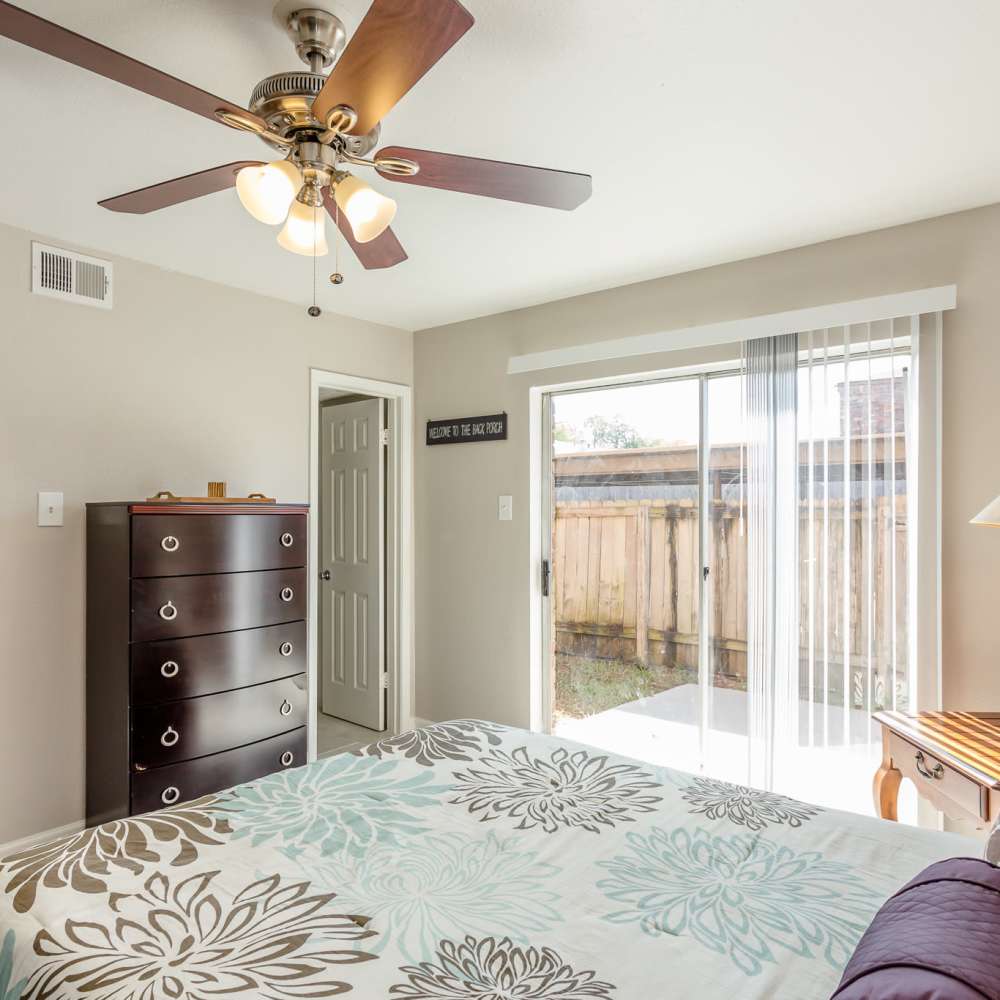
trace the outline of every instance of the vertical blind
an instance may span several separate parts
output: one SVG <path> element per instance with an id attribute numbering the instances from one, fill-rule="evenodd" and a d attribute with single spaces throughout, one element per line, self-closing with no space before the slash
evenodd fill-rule
<path id="1" fill-rule="evenodd" d="M 798 660 L 795 630 L 798 597 L 795 586 L 798 543 L 796 517 L 796 458 L 797 338 L 794 334 L 749 341 L 745 346 L 745 392 L 747 451 L 747 689 L 748 773 L 751 786 L 773 788 L 775 748 L 797 742 Z"/>
<path id="2" fill-rule="evenodd" d="M 824 329 L 748 342 L 744 346 L 748 558 L 747 721 L 750 784 L 844 807 L 857 807 L 857 782 L 867 783 L 879 749 L 871 715 L 881 709 L 907 710 L 913 702 L 914 676 L 910 590 L 916 569 L 911 539 L 914 485 L 909 474 L 916 451 L 911 348 L 919 317 Z"/>

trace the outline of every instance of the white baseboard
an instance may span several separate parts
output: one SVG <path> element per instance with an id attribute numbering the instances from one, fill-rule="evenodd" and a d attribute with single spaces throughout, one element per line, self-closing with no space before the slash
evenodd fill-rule
<path id="1" fill-rule="evenodd" d="M 84 821 L 80 820 L 59 827 L 40 832 L 0 845 L 0 859 L 19 853 L 32 847 L 44 844 L 82 831 L 85 827 Z"/>

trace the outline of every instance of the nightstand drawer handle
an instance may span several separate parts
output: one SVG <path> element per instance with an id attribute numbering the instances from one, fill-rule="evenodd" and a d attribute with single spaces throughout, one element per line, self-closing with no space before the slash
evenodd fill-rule
<path id="1" fill-rule="evenodd" d="M 172 535 L 168 535 L 161 539 L 160 546 L 166 552 L 171 553 L 175 552 L 179 549 L 180 545 L 179 539 Z"/>
<path id="2" fill-rule="evenodd" d="M 178 743 L 180 737 L 178 732 L 169 725 L 160 738 L 161 745 L 167 748 L 172 747 Z"/>
<path id="3" fill-rule="evenodd" d="M 285 586 L 280 592 L 280 597 L 283 602 L 288 603 L 292 601 L 294 597 L 294 590 L 290 587 Z"/>
<path id="4" fill-rule="evenodd" d="M 279 652 L 281 656 L 286 657 L 290 656 L 294 649 L 293 644 L 289 641 L 283 641 L 279 647 Z"/>
<path id="5" fill-rule="evenodd" d="M 161 793 L 161 802 L 166 805 L 171 805 L 177 802 L 180 797 L 180 790 L 175 786 L 169 786 Z"/>
<path id="6" fill-rule="evenodd" d="M 933 768 L 928 769 L 926 765 L 926 760 L 922 752 L 918 751 L 915 756 L 915 761 L 918 772 L 924 777 L 928 779 L 942 779 L 944 774 L 944 767 L 940 762 L 936 762 Z"/>
<path id="7" fill-rule="evenodd" d="M 290 548 L 294 542 L 294 536 L 289 532 L 284 532 L 280 537 L 280 544 L 286 548 Z"/>
<path id="8" fill-rule="evenodd" d="M 176 661 L 168 660 L 161 665 L 160 672 L 163 677 L 169 679 L 177 676 L 179 672 L 179 665 Z"/>
<path id="9" fill-rule="evenodd" d="M 283 716 L 287 716 L 291 714 L 292 710 L 292 705 L 285 699 L 280 706 L 280 714 Z"/>
<path id="10" fill-rule="evenodd" d="M 169 599 L 167 603 L 159 608 L 159 616 L 166 621 L 173 621 L 177 616 L 178 610 Z"/>
<path id="11" fill-rule="evenodd" d="M 294 761 L 294 754 L 290 751 L 285 751 L 280 758 L 280 762 L 283 767 L 289 767 Z"/>

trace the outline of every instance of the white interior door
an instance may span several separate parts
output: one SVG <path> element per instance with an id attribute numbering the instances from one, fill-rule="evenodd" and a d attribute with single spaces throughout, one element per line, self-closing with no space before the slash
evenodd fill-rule
<path id="1" fill-rule="evenodd" d="M 321 710 L 325 713 L 378 731 L 385 730 L 385 666 L 384 623 L 385 535 L 384 400 L 375 398 L 321 408 L 320 566 L 319 571 Z"/>

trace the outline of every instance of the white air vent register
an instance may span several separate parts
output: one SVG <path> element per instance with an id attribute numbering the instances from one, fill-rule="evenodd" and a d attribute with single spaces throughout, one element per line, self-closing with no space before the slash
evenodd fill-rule
<path id="1" fill-rule="evenodd" d="M 91 257 L 75 252 L 32 241 L 32 293 L 88 305 L 111 309 L 113 300 L 113 266 L 111 262 Z"/>

